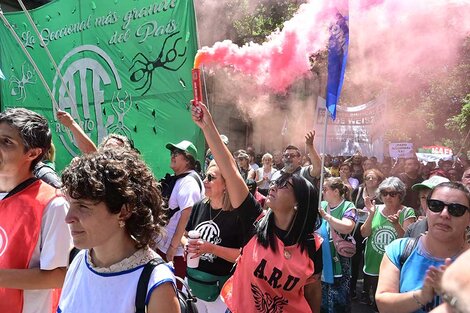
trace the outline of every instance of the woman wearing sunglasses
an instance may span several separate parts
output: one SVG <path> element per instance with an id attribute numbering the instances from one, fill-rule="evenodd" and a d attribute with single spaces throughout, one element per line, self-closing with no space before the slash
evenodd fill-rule
<path id="1" fill-rule="evenodd" d="M 235 272 L 222 289 L 224 300 L 228 307 L 227 312 L 242 313 L 269 312 L 319 312 L 321 297 L 321 287 L 319 278 L 322 268 L 320 244 L 322 239 L 313 234 L 320 221 L 317 208 L 318 196 L 313 186 L 303 178 L 298 176 L 282 175 L 270 188 L 267 204 L 270 208 L 264 216 L 259 218 L 254 229 L 248 226 L 253 226 L 254 216 L 259 215 L 261 208 L 249 191 L 238 171 L 235 163 L 228 150 L 221 141 L 211 116 L 207 109 L 201 102 L 192 108 L 193 120 L 202 130 L 217 163 L 219 172 L 225 179 L 225 186 L 232 206 L 238 215 L 232 218 L 239 221 L 239 227 L 235 226 L 229 231 L 243 237 L 242 243 L 247 242 L 239 256 L 238 250 L 230 259 L 237 263 Z"/>
<path id="2" fill-rule="evenodd" d="M 336 250 L 332 241 L 332 231 L 343 235 L 350 235 L 356 228 L 356 211 L 353 203 L 345 199 L 349 197 L 349 187 L 344 184 L 340 177 L 326 179 L 323 185 L 323 197 L 325 201 L 322 201 L 320 213 L 323 218 L 323 221 L 320 232 L 324 240 L 322 249 L 323 253 L 323 260 L 324 268 L 322 280 L 322 297 L 321 312 L 330 313 L 351 312 L 350 281 L 351 272 L 350 267 L 351 258 L 341 256 Z"/>
<path id="3" fill-rule="evenodd" d="M 403 206 L 402 202 L 405 196 L 406 188 L 405 184 L 398 177 L 389 177 L 382 182 L 377 189 L 376 194 L 377 198 L 385 204 L 378 205 L 369 198 L 364 202 L 369 213 L 368 217 L 360 229 L 363 237 L 367 239 L 364 255 L 364 292 L 369 296 L 371 289 L 374 297 L 378 280 L 380 263 L 385 252 L 385 247 L 394 240 L 403 236 L 408 226 L 416 221 L 414 210 L 412 208 Z M 375 306 L 375 302 L 372 296 L 371 304 Z"/>
<path id="4" fill-rule="evenodd" d="M 382 261 L 380 268 L 380 276 L 376 300 L 381 313 L 391 312 L 395 313 L 406 312 L 427 312 L 438 305 L 440 301 L 442 273 L 451 262 L 470 247 L 465 237 L 466 229 L 470 224 L 470 191 L 460 183 L 454 182 L 445 182 L 436 186 L 432 191 L 427 200 L 429 210 L 427 215 L 429 228 L 427 233 L 419 238 L 416 247 L 412 250 L 404 263 L 400 261 L 400 257 L 403 253 L 409 238 L 404 238 L 391 243 L 386 249 L 386 256 Z"/>

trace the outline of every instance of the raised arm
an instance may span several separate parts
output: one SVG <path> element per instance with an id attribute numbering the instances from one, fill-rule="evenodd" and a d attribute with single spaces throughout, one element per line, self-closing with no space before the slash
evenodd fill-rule
<path id="1" fill-rule="evenodd" d="M 71 131 L 79 149 L 83 154 L 90 153 L 97 151 L 97 147 L 79 125 L 72 117 L 68 112 L 62 111 L 57 111 L 56 115 L 59 122 L 66 127 Z"/>
<path id="2" fill-rule="evenodd" d="M 221 173 L 225 179 L 227 192 L 228 192 L 231 204 L 234 208 L 238 208 L 246 198 L 249 192 L 248 188 L 239 172 L 236 164 L 230 152 L 220 137 L 220 135 L 215 125 L 211 115 L 203 103 L 199 102 L 198 104 L 192 106 L 192 117 L 194 122 L 200 127 L 203 132 L 208 145 L 220 170 Z"/>
<path id="3" fill-rule="evenodd" d="M 309 131 L 305 136 L 305 141 L 309 154 L 312 164 L 311 164 L 309 169 L 310 173 L 310 176 L 315 177 L 319 177 L 321 173 L 321 160 L 320 156 L 316 150 L 313 143 L 315 136 L 315 131 Z"/>

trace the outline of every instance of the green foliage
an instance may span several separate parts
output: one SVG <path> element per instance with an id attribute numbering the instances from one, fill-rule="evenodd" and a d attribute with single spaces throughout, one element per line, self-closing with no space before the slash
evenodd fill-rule
<path id="1" fill-rule="evenodd" d="M 228 11 L 237 13 L 228 17 L 233 19 L 233 25 L 235 32 L 235 38 L 232 40 L 238 44 L 244 44 L 252 41 L 256 43 L 263 43 L 269 35 L 278 29 L 282 29 L 283 23 L 291 18 L 297 10 L 300 4 L 306 1 L 278 0 L 265 1 L 259 0 L 254 1 L 244 0 L 235 0 L 227 4 Z"/>

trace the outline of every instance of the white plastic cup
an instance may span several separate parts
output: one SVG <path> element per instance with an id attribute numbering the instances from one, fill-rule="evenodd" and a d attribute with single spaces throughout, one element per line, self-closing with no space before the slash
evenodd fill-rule
<path id="1" fill-rule="evenodd" d="M 191 258 L 197 253 L 188 253 L 187 258 L 187 267 L 192 268 L 196 268 L 200 265 L 199 264 L 200 257 L 195 258 Z M 195 230 L 193 230 L 188 232 L 188 236 L 190 241 L 196 241 L 200 239 L 200 235 L 199 231 Z"/>

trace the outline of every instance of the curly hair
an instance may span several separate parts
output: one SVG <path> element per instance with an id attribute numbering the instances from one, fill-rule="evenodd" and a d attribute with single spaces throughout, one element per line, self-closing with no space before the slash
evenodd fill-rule
<path id="1" fill-rule="evenodd" d="M 157 181 L 148 167 L 136 152 L 130 149 L 122 148 L 109 148 L 103 147 L 96 152 L 75 158 L 63 172 L 62 179 L 66 194 L 74 199 L 84 199 L 104 203 L 111 214 L 118 214 L 124 205 L 129 209 L 130 215 L 125 222 L 125 227 L 130 236 L 136 241 L 136 248 L 140 248 L 154 245 L 154 238 L 162 231 L 160 226 L 163 222 L 162 198 Z"/>

